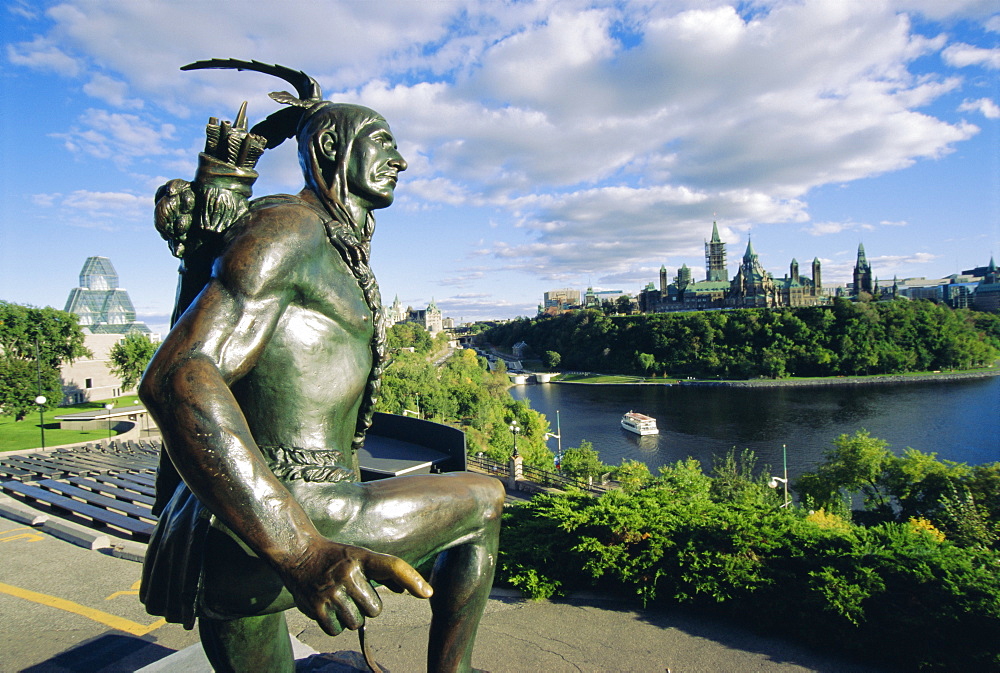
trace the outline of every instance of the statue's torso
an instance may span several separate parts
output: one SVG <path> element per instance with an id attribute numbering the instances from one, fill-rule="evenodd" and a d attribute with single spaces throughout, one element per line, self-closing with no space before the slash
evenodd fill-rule
<path id="1" fill-rule="evenodd" d="M 299 257 L 291 273 L 281 281 L 292 285 L 291 299 L 254 367 L 232 387 L 258 445 L 342 450 L 347 465 L 359 407 L 372 365 L 371 341 L 373 332 L 373 317 L 355 278 L 324 233 L 315 249 L 295 252 Z M 301 207 L 288 215 L 302 217 Z M 321 222 L 306 224 L 323 229 Z"/>

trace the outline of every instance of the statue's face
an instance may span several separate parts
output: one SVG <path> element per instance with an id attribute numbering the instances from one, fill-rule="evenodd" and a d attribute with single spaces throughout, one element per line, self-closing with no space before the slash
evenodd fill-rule
<path id="1" fill-rule="evenodd" d="M 407 164 L 397 149 L 395 140 L 385 120 L 378 120 L 363 127 L 353 142 L 347 168 L 348 191 L 360 199 L 371 209 L 384 208 L 392 203 L 399 172 L 406 170 Z"/>

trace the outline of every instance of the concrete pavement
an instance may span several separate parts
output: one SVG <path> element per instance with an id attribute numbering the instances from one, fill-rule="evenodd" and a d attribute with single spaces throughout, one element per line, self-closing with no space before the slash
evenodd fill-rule
<path id="1" fill-rule="evenodd" d="M 132 559 L 141 556 L 141 544 L 110 539 L 111 547 L 91 549 L 83 526 L 74 544 L 32 524 L 32 509 L 5 496 L 0 498 L 0 673 L 125 673 L 148 667 L 147 673 L 197 672 L 197 634 L 146 615 L 135 593 L 142 566 Z M 622 601 L 580 596 L 568 601 L 526 601 L 511 591 L 495 590 L 480 629 L 473 665 L 497 673 L 535 671 L 630 671 L 799 673 L 804 672 L 869 673 L 876 669 L 820 656 L 796 645 L 676 611 L 640 611 Z M 425 601 L 384 592 L 385 611 L 368 625 L 368 639 L 377 660 L 392 673 L 424 670 L 429 607 Z M 342 653 L 300 660 L 299 671 L 354 671 L 360 662 L 357 636 L 349 632 L 332 639 L 297 611 L 287 613 L 290 631 L 303 645 L 316 651 Z"/>

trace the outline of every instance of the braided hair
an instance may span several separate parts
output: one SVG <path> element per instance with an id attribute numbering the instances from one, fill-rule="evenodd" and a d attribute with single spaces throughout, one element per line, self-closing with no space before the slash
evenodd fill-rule
<path id="1" fill-rule="evenodd" d="M 356 222 L 344 203 L 349 197 L 347 170 L 352 144 L 362 129 L 373 122 L 384 121 L 383 117 L 371 109 L 356 105 L 323 102 L 309 110 L 300 124 L 297 135 L 299 159 L 307 184 L 317 195 L 332 218 L 326 221 L 327 234 L 331 243 L 338 251 L 357 281 L 373 318 L 373 334 L 371 342 L 372 363 L 358 415 L 352 449 L 356 451 L 363 446 L 366 432 L 370 426 L 381 385 L 381 378 L 386 362 L 386 330 L 379 288 L 369 265 L 370 241 L 375 229 L 375 220 L 371 210 L 367 212 L 364 222 Z M 319 146 L 320 138 L 324 131 L 333 131 L 336 147 L 332 166 L 323 166 L 324 156 Z"/>

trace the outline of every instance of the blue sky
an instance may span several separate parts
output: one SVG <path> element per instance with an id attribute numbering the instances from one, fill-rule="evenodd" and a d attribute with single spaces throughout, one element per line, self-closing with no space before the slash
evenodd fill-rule
<path id="1" fill-rule="evenodd" d="M 392 208 L 379 212 L 372 259 L 385 299 L 423 308 L 433 297 L 446 315 L 464 321 L 533 314 L 545 290 L 564 287 L 637 290 L 684 263 L 704 277 L 704 242 L 715 219 L 728 246 L 731 274 L 750 237 L 766 268 L 781 277 L 794 256 L 805 269 L 814 256 L 822 259 L 824 283 L 847 282 L 860 241 L 878 278 L 939 277 L 984 264 L 1000 250 L 1000 19 L 995 0 L 862 0 L 711 2 L 560 1 L 308 2 L 259 3 L 79 0 L 44 2 L 13 0 L 2 6 L 0 197 L 0 300 L 62 308 L 87 255 L 109 256 L 144 321 L 162 331 L 173 302 L 177 264 L 152 226 L 152 194 L 168 178 L 192 178 L 208 116 L 231 119 L 246 99 L 252 124 L 278 108 L 266 95 L 287 85 L 261 74 L 216 71 L 180 72 L 179 65 L 210 57 L 255 59 L 305 70 L 322 84 L 327 99 L 365 104 L 385 114 L 409 163 Z M 302 182 L 292 146 L 281 146 L 261 159 L 255 194 L 298 191 Z"/>

